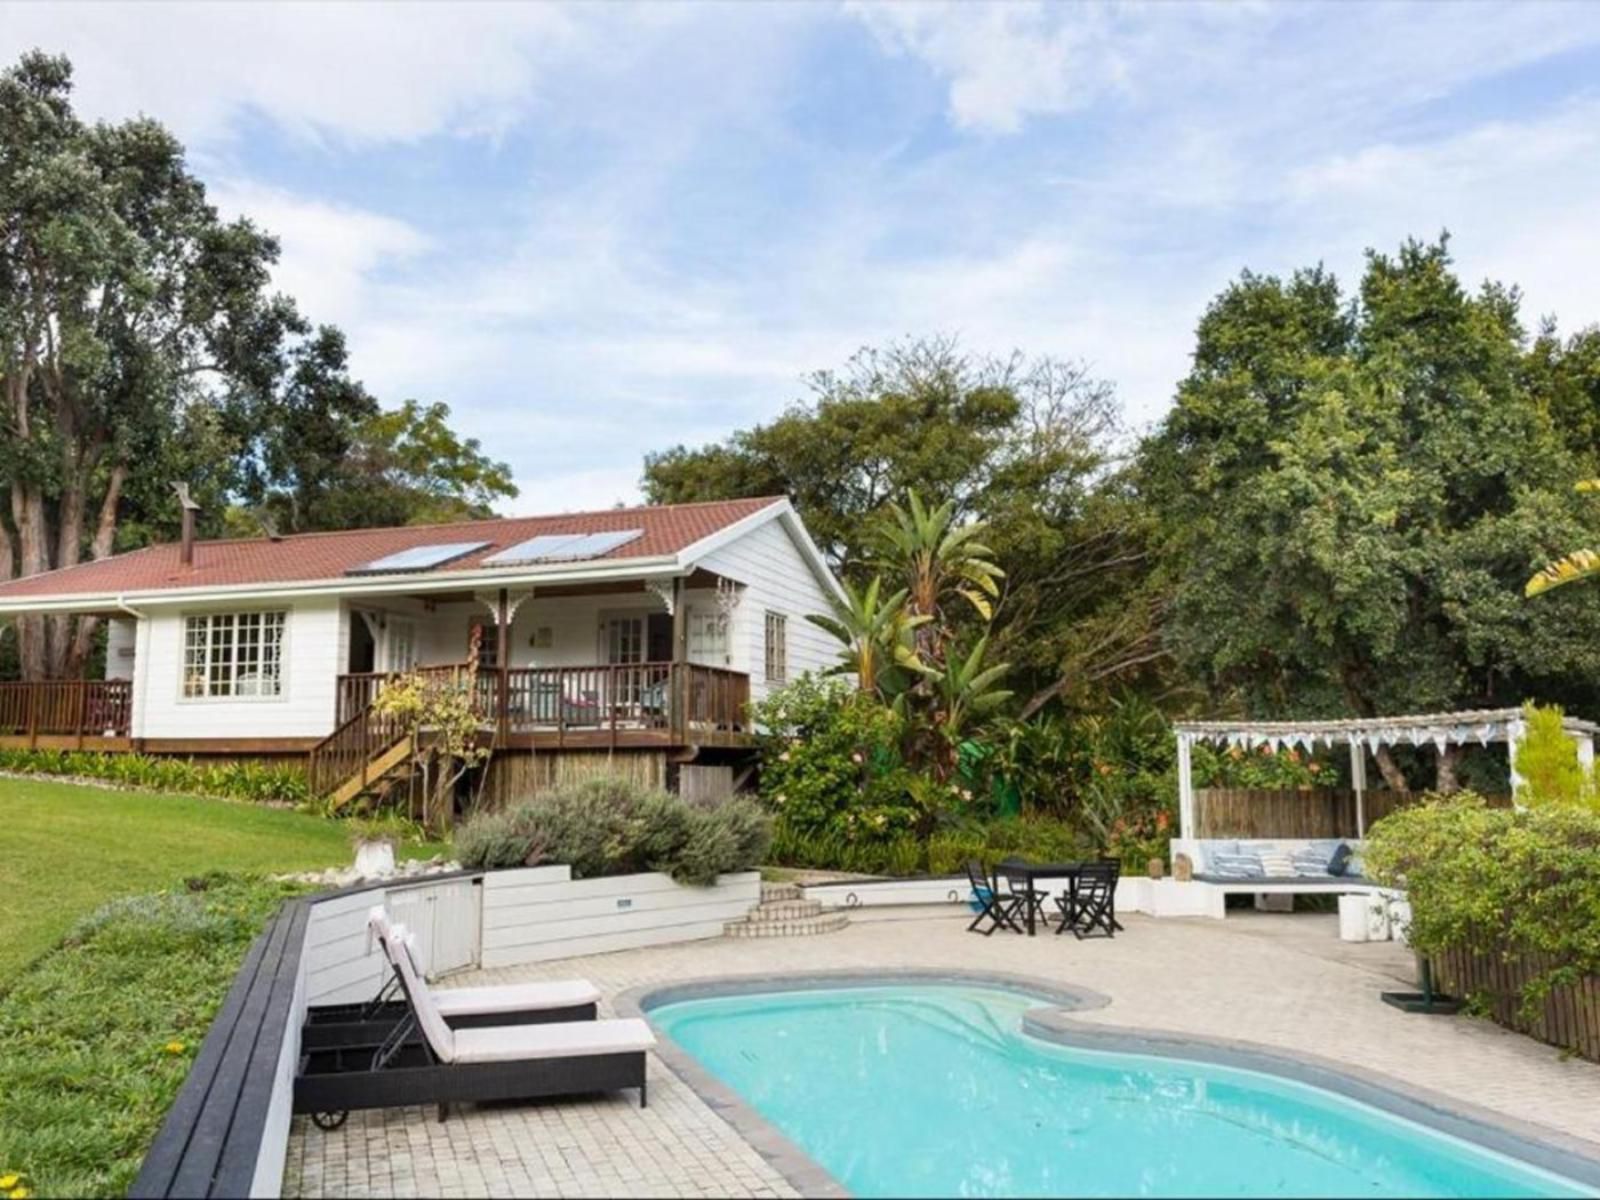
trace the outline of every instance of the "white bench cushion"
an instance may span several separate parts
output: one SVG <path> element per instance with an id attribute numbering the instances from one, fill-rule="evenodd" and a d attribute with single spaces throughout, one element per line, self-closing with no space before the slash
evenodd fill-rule
<path id="1" fill-rule="evenodd" d="M 445 1017 L 477 1016 L 526 1011 L 537 1011 L 598 1003 L 601 994 L 588 980 L 568 980 L 517 984 L 435 989 L 431 994 L 439 1013 Z"/>
<path id="2" fill-rule="evenodd" d="M 465 1063 L 526 1061 L 650 1050 L 657 1043 L 646 1021 L 636 1018 L 620 1019 L 458 1030 L 454 1034 L 455 1061 Z"/>

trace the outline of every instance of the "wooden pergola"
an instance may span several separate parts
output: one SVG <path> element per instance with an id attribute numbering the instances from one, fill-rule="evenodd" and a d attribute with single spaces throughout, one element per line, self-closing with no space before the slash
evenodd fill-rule
<path id="1" fill-rule="evenodd" d="M 1506 744 L 1513 793 L 1521 781 L 1516 769 L 1516 749 L 1526 731 L 1525 713 L 1519 707 L 1356 719 L 1288 721 L 1198 721 L 1177 723 L 1180 818 L 1180 838 L 1191 838 L 1196 825 L 1191 750 L 1197 741 L 1252 750 L 1264 746 L 1274 751 L 1291 747 L 1311 752 L 1320 747 L 1348 747 L 1352 785 L 1355 794 L 1358 837 L 1365 836 L 1363 794 L 1366 789 L 1366 752 L 1384 746 L 1432 746 L 1441 751 L 1450 746 Z M 1563 726 L 1576 742 L 1580 761 L 1587 770 L 1593 764 L 1595 735 L 1600 725 L 1573 717 L 1564 717 Z"/>

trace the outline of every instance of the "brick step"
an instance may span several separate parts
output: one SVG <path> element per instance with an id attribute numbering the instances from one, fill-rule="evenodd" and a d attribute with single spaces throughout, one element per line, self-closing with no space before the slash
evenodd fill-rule
<path id="1" fill-rule="evenodd" d="M 802 898 L 802 890 L 799 885 L 791 883 L 784 883 L 762 882 L 761 887 L 761 898 L 763 903 L 771 901 L 775 902 L 799 900 Z"/>
<path id="2" fill-rule="evenodd" d="M 784 901 L 764 901 L 747 915 L 749 920 L 756 921 L 772 921 L 810 918 L 819 914 L 822 910 L 821 902 L 811 900 L 786 900 Z"/>
<path id="3" fill-rule="evenodd" d="M 810 917 L 778 921 L 757 921 L 747 918 L 726 923 L 724 929 L 725 936 L 740 938 L 751 938 L 805 936 L 832 932 L 843 928 L 849 924 L 848 914 L 842 913 L 825 913 Z"/>

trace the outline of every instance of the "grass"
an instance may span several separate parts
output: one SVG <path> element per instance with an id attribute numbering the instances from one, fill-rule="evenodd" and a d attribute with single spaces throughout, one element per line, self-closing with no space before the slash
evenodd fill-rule
<path id="1" fill-rule="evenodd" d="M 292 811 L 219 800 L 110 790 L 36 779 L 0 778 L 0 991 L 3 995 L 29 963 L 57 943 L 78 920 L 114 897 L 158 891 L 205 872 L 276 873 L 339 866 L 352 861 L 348 829 L 332 821 Z M 430 845 L 403 848 L 404 856 L 430 856 L 441 847 Z"/>
<path id="2" fill-rule="evenodd" d="M 128 1190 L 251 941 L 293 886 L 212 875 L 159 894 L 122 897 L 77 923 L 64 943 L 35 963 L 0 1000 L 0 1177 L 17 1174 L 23 1190 L 39 1196 L 121 1196 Z"/>

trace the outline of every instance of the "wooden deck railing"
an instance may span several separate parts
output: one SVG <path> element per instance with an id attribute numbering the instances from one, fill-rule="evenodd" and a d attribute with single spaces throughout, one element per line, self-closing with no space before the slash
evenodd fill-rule
<path id="1" fill-rule="evenodd" d="M 21 736 L 127 737 L 131 734 L 132 686 L 129 680 L 56 680 L 52 681 L 0 683 L 0 735 Z"/>
<path id="2" fill-rule="evenodd" d="M 479 669 L 475 689 L 478 710 L 487 725 L 500 725 L 503 685 L 505 726 L 511 732 L 581 732 L 606 736 L 645 732 L 682 737 L 713 732 L 732 736 L 748 728 L 749 678 L 741 672 L 697 664 L 649 663 L 513 668 L 504 672 L 491 668 Z M 342 729 L 368 708 L 392 674 L 360 673 L 339 676 L 338 713 Z M 467 671 L 464 663 L 420 670 L 442 679 L 458 679 Z M 352 725 L 349 739 L 354 745 L 360 727 Z"/>

